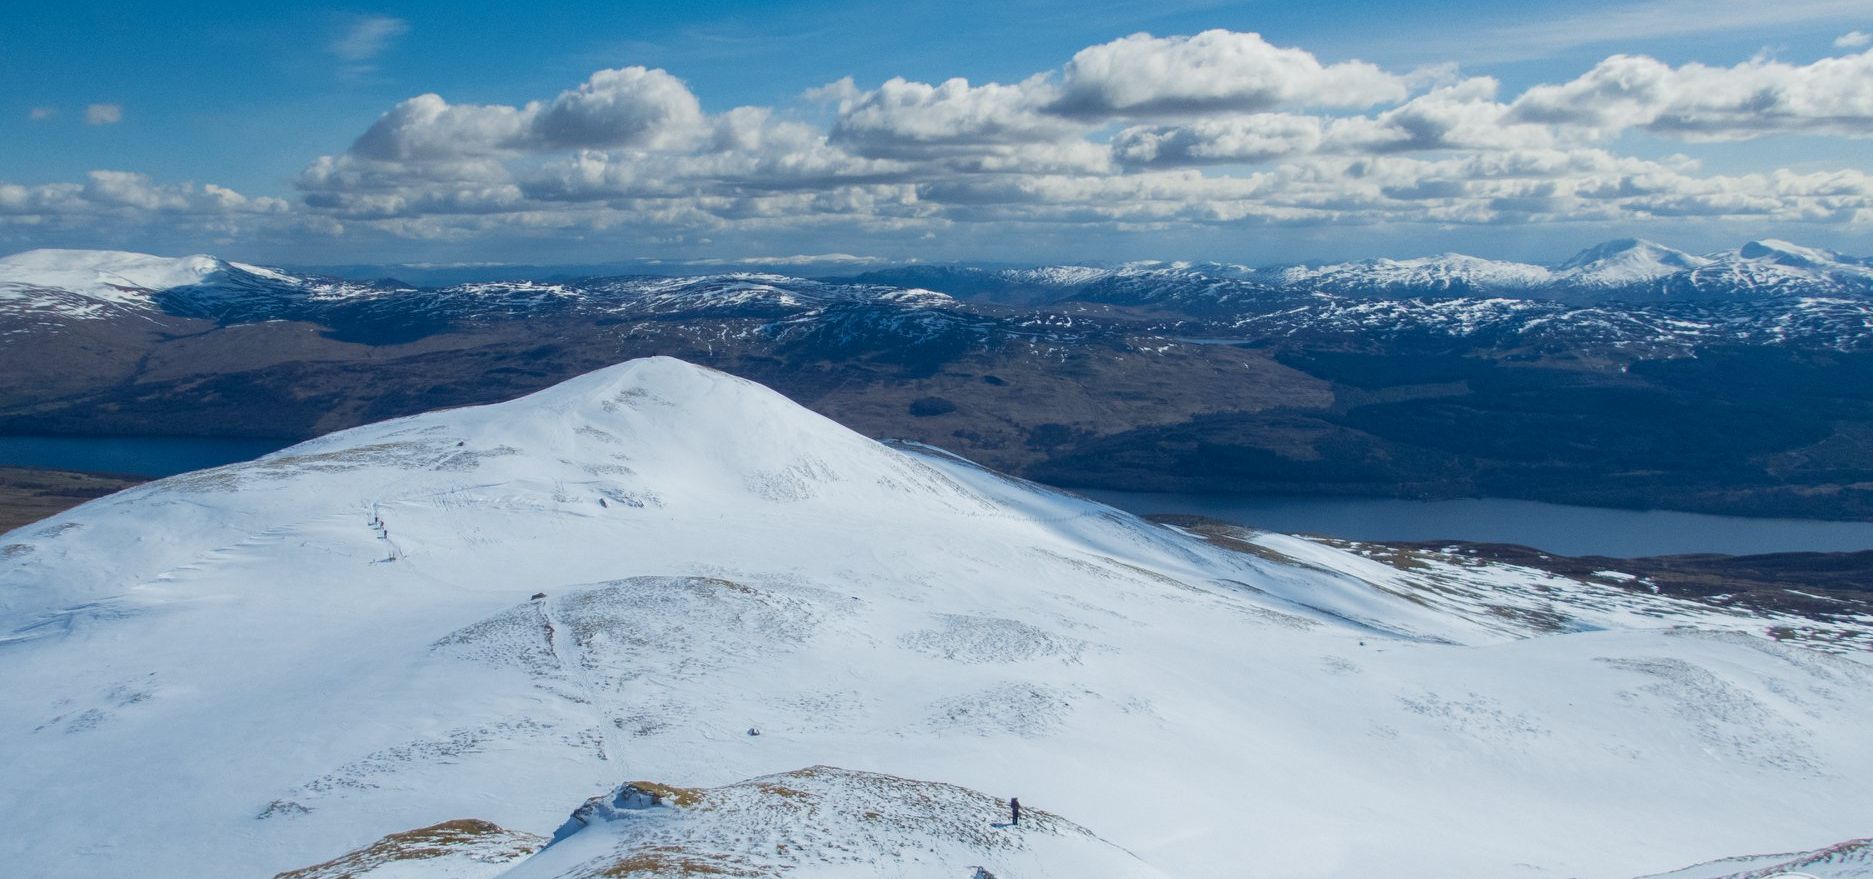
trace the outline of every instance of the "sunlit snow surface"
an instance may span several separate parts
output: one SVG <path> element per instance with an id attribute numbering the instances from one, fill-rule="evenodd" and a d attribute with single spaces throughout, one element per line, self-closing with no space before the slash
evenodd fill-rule
<path id="1" fill-rule="evenodd" d="M 1812 850 L 1864 834 L 1872 805 L 1873 668 L 1855 651 L 1830 654 L 1761 637 L 1771 625 L 1584 587 L 1520 582 L 1532 574 L 1455 565 L 1435 590 L 1382 563 L 1318 543 L 1266 536 L 1254 551 L 1206 541 L 930 452 L 880 446 L 749 383 L 662 357 L 614 366 L 507 404 L 434 413 L 341 432 L 253 462 L 156 481 L 0 537 L 1 873 L 24 876 L 260 876 L 326 861 L 395 832 L 478 818 L 516 833 L 549 835 L 579 803 L 634 778 L 714 790 L 819 764 L 976 792 L 926 799 L 933 827 L 983 822 L 981 796 L 1015 796 L 1097 835 L 1086 875 L 1309 876 L 1622 876 L 1661 872 L 1733 853 Z M 926 827 L 832 840 L 864 856 L 840 866 L 815 861 L 792 875 L 890 875 Z M 556 846 L 512 865 L 515 877 L 553 874 Z M 1014 863 L 1046 864 L 1040 836 L 1000 850 Z"/>

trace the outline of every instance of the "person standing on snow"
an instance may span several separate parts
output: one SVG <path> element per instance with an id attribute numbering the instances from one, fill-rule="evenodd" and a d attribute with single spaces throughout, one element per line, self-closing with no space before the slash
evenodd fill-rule
<path id="1" fill-rule="evenodd" d="M 1021 815 L 1021 807 L 1018 798 L 1010 798 L 1009 803 L 1011 811 L 1011 826 L 1018 826 Z"/>

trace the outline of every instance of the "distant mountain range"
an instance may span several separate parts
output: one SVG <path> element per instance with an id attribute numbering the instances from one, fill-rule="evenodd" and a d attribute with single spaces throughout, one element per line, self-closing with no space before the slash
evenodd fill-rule
<path id="1" fill-rule="evenodd" d="M 982 269 L 963 266 L 915 266 L 875 271 L 856 276 L 866 282 L 921 286 L 1000 301 L 1039 303 L 1079 297 L 1115 298 L 1113 291 L 1131 291 L 1137 299 L 1170 295 L 1181 285 L 1241 298 L 1245 293 L 1314 292 L 1369 298 L 1510 297 L 1580 304 L 1617 302 L 1632 303 L 1770 296 L 1873 296 L 1873 261 L 1776 240 L 1754 241 L 1734 250 L 1698 256 L 1641 239 L 1623 239 L 1592 247 L 1554 267 L 1452 254 L 1408 259 L 1375 259 L 1340 264 L 1255 267 L 1222 263 L 1138 262 L 1113 267 L 1056 266 L 1016 269 Z"/>
<path id="2" fill-rule="evenodd" d="M 1553 267 L 1454 254 L 1406 259 L 1375 259 L 1338 264 L 1255 267 L 1234 264 L 1145 261 L 1109 266 L 1063 265 L 995 269 L 958 265 L 913 265 L 818 281 L 758 271 L 686 276 L 636 275 L 474 282 L 422 288 L 392 280 L 360 281 L 316 274 L 298 274 L 201 255 L 173 258 L 114 251 L 35 250 L 0 259 L 0 299 L 12 307 L 60 310 L 70 314 L 102 313 L 111 306 L 158 305 L 183 313 L 237 320 L 395 300 L 405 307 L 467 315 L 581 304 L 600 310 L 793 306 L 803 301 L 859 300 L 898 289 L 933 289 L 957 298 L 1031 305 L 1083 300 L 1135 305 L 1171 301 L 1219 306 L 1288 294 L 1326 294 L 1363 298 L 1514 298 L 1578 304 L 1645 303 L 1787 296 L 1873 296 L 1873 261 L 1777 240 L 1757 240 L 1732 250 L 1698 256 L 1638 238 L 1598 244 Z"/>
<path id="3" fill-rule="evenodd" d="M 681 277 L 638 275 L 461 283 L 435 287 L 298 273 L 202 256 L 175 258 L 102 251 L 33 251 L 0 259 L 0 433 L 224 435 L 295 439 L 431 408 L 502 400 L 636 355 L 671 354 L 756 379 L 871 435 L 922 440 L 1029 477 L 1098 488 L 1531 498 L 1586 503 L 1839 518 L 1873 517 L 1873 328 L 1873 268 L 1864 260 L 1772 240 L 1698 257 L 1640 240 L 1603 244 L 1552 268 L 1455 256 L 1280 269 L 1180 262 L 1014 269 L 927 265 L 818 280 L 752 271 Z"/>
<path id="4" fill-rule="evenodd" d="M 467 322 L 578 314 L 594 319 L 722 315 L 740 318 L 833 314 L 850 323 L 857 309 L 874 318 L 924 323 L 973 303 L 1055 312 L 1098 305 L 1230 324 L 1272 334 L 1301 332 L 1470 333 L 1486 329 L 1568 336 L 1570 327 L 1589 331 L 1574 342 L 1654 345 L 1717 333 L 1854 350 L 1866 339 L 1856 331 L 1873 312 L 1873 261 L 1779 241 L 1755 241 L 1734 250 L 1699 256 L 1632 238 L 1598 245 L 1552 268 L 1452 254 L 1407 260 L 1380 259 L 1331 265 L 1253 268 L 1219 263 L 1137 262 L 1110 267 L 1072 265 L 994 270 L 960 265 L 901 267 L 844 278 L 812 279 L 752 271 L 690 276 L 639 275 L 465 283 L 434 287 L 291 273 L 202 255 L 174 258 L 110 251 L 35 250 L 0 259 L 0 316 L 93 319 L 161 314 L 235 324 L 281 320 L 318 322 L 342 338 L 375 343 L 410 341 Z"/>

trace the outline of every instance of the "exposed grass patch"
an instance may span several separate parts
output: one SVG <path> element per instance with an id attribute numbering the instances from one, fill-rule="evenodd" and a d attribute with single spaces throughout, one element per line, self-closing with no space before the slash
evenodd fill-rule
<path id="1" fill-rule="evenodd" d="M 656 802 L 669 804 L 684 808 L 694 807 L 703 801 L 704 793 L 701 789 L 678 787 L 650 781 L 634 781 L 631 785 L 651 795 Z"/>
<path id="2" fill-rule="evenodd" d="M 627 879 L 631 877 L 713 876 L 736 877 L 740 879 L 757 879 L 778 874 L 772 870 L 720 855 L 692 853 L 679 846 L 660 846 L 636 852 L 591 875 L 608 879 Z"/>
<path id="3" fill-rule="evenodd" d="M 453 855 L 461 855 L 486 863 L 505 863 L 529 855 L 543 846 L 546 840 L 538 836 L 510 831 L 488 821 L 477 819 L 457 819 L 417 829 L 390 834 L 370 845 L 320 864 L 277 874 L 273 879 L 346 879 L 393 862 L 427 860 Z"/>

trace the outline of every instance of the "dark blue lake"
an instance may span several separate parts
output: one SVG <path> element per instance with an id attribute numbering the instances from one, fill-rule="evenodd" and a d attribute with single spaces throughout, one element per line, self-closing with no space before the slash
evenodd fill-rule
<path id="1" fill-rule="evenodd" d="M 1873 523 L 1732 517 L 1668 511 L 1643 511 L 1573 506 L 1507 499 L 1472 499 L 1421 501 L 1381 498 L 1321 498 L 1118 492 L 1076 489 L 1079 493 L 1135 514 L 1188 513 L 1267 530 L 1377 541 L 1459 540 L 1519 544 L 1558 554 L 1621 557 L 1700 553 L 1747 554 L 1804 551 L 1827 552 L 1873 549 Z"/>
<path id="2" fill-rule="evenodd" d="M 284 440 L 174 437 L 102 437 L 0 436 L 0 466 L 28 467 L 112 473 L 159 477 L 253 459 L 291 444 Z"/>

